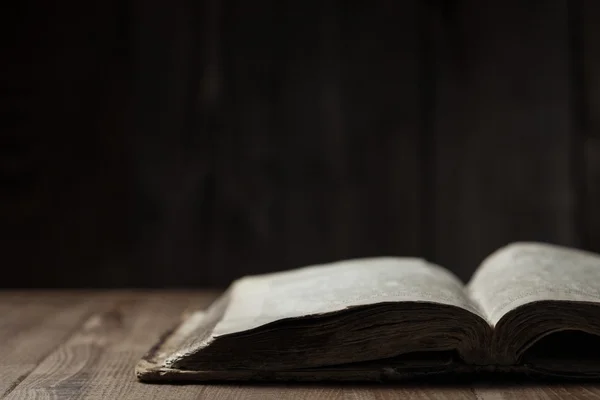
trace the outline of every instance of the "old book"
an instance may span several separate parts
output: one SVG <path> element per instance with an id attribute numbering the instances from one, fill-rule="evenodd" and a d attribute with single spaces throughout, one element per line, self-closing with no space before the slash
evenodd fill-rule
<path id="1" fill-rule="evenodd" d="M 540 243 L 513 243 L 494 252 L 478 268 L 466 286 L 447 270 L 421 259 L 385 257 L 349 260 L 270 274 L 245 277 L 237 281 L 206 310 L 189 314 L 140 361 L 136 369 L 138 378 L 143 381 L 306 380 L 393 380 L 444 374 L 466 374 L 480 371 L 521 373 L 579 378 L 600 379 L 600 256 L 579 250 Z"/>

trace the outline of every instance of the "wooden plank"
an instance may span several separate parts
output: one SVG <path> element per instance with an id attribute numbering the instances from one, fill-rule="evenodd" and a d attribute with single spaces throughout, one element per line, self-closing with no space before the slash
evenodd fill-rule
<path id="1" fill-rule="evenodd" d="M 175 393 L 182 398 L 195 398 L 194 388 L 176 390 L 166 386 L 162 387 L 137 383 L 133 370 L 136 363 L 142 356 L 158 339 L 163 332 L 177 322 L 185 308 L 203 308 L 215 297 L 214 293 L 200 292 L 196 293 L 176 292 L 135 292 L 115 297 L 112 307 L 106 307 L 91 315 L 77 332 L 51 353 L 16 386 L 7 394 L 6 399 L 55 398 L 59 399 L 70 398 L 102 399 L 111 398 L 127 399 L 132 398 L 169 397 Z M 42 329 L 40 333 L 49 333 Z"/>
<path id="2" fill-rule="evenodd" d="M 556 383 L 552 384 L 518 383 L 504 383 L 500 382 L 495 384 L 485 383 L 475 383 L 473 390 L 478 400 L 519 400 L 523 399 L 527 400 L 532 399 L 556 400 L 567 399 L 582 400 L 595 399 L 600 397 L 600 387 L 596 384 L 560 384 Z"/>
<path id="3" fill-rule="evenodd" d="M 582 114 L 584 119 L 582 125 L 583 129 L 584 189 L 584 214 L 586 246 L 589 250 L 600 252 L 600 209 L 598 205 L 600 201 L 600 34 L 597 29 L 600 18 L 600 5 L 597 1 L 585 0 L 580 3 L 583 9 L 579 10 L 581 18 L 578 25 L 574 24 L 573 29 L 580 29 L 582 42 L 582 53 L 574 55 L 581 57 L 583 71 L 576 71 L 576 73 L 583 73 L 582 85 L 577 88 L 582 91 L 583 102 L 582 106 L 587 107 Z"/>
<path id="4" fill-rule="evenodd" d="M 14 26 L 7 47 L 6 62 L 0 66 L 0 192 L 3 200 L 0 204 L 0 233 L 5 239 L 0 246 L 5 260 L 9 260 L 14 274 L 0 283 L 4 287 L 42 287 L 46 286 L 75 287 L 99 285 L 102 280 L 124 270 L 101 265 L 103 257 L 113 256 L 117 247 L 127 241 L 126 204 L 128 185 L 121 169 L 125 144 L 121 141 L 124 125 L 120 119 L 124 111 L 129 79 L 118 76 L 127 70 L 122 47 L 126 40 L 118 36 L 125 2 L 109 1 L 47 3 L 35 1 L 23 3 L 1 16 Z"/>
<path id="5" fill-rule="evenodd" d="M 332 115 L 331 108 L 339 108 L 339 81 L 327 81 L 330 66 L 339 62 L 337 55 L 339 50 L 333 36 L 339 35 L 337 20 L 328 32 L 322 28 L 330 19 L 324 3 L 286 1 L 281 14 L 282 23 L 279 32 L 282 58 L 281 101 L 277 110 L 279 117 L 276 127 L 281 133 L 278 143 L 280 154 L 278 160 L 280 179 L 279 196 L 282 210 L 283 268 L 328 261 L 332 258 L 332 226 L 328 223 L 334 212 L 335 193 L 341 189 L 334 177 L 341 177 L 345 174 L 344 165 L 340 163 L 340 155 L 345 158 L 345 151 L 343 147 L 330 154 L 326 141 L 343 140 L 344 133 L 337 127 L 330 131 L 328 127 L 340 123 L 339 109 Z M 325 53 L 325 46 L 335 47 L 331 53 Z"/>
<path id="6" fill-rule="evenodd" d="M 282 240 L 280 233 L 281 220 L 279 190 L 279 172 L 277 138 L 284 133 L 277 130 L 277 107 L 282 95 L 281 91 L 282 41 L 280 32 L 283 25 L 281 15 L 285 3 L 272 0 L 262 0 L 250 3 L 242 0 L 227 0 L 218 3 L 220 8 L 217 19 L 220 52 L 218 60 L 220 96 L 218 100 L 218 121 L 214 127 L 212 149 L 213 208 L 206 214 L 210 225 L 207 240 L 211 244 L 209 257 L 213 282 L 224 285 L 243 274 L 266 272 L 281 268 Z"/>
<path id="7" fill-rule="evenodd" d="M 296 386 L 292 385 L 262 386 L 211 385 L 199 388 L 198 398 L 225 399 L 257 399 L 307 400 L 316 398 L 327 400 L 347 399 L 366 400 L 387 400 L 397 399 L 416 400 L 435 399 L 439 400 L 454 399 L 500 400 L 504 399 L 527 400 L 542 399 L 549 400 L 571 398 L 577 400 L 592 399 L 597 398 L 600 393 L 600 388 L 596 385 L 583 384 L 561 385 L 519 385 L 507 383 L 485 385 L 475 384 L 475 391 L 467 385 L 454 385 L 450 386 L 436 385 L 374 385 L 364 386 L 357 385 L 329 386 L 313 385 Z"/>
<path id="8" fill-rule="evenodd" d="M 114 299 L 95 309 L 82 326 L 60 346 L 42 360 L 35 368 L 7 393 L 6 399 L 66 399 L 70 398 L 91 399 L 117 398 L 121 399 L 162 398 L 199 399 L 203 398 L 226 399 L 234 398 L 255 399 L 343 399 L 347 398 L 366 399 L 413 399 L 475 398 L 469 387 L 428 387 L 409 385 L 284 385 L 150 385 L 137 382 L 133 373 L 133 367 L 138 360 L 155 342 L 165 329 L 175 323 L 185 308 L 203 308 L 215 297 L 214 293 L 138 292 L 133 293 L 109 293 L 104 297 Z M 65 307 L 67 302 L 76 302 L 85 298 L 98 305 L 97 300 L 85 295 L 63 296 L 60 301 L 49 298 L 48 302 L 56 302 L 57 307 Z M 54 328 L 40 325 L 37 335 L 47 335 L 55 332 Z M 19 336 L 21 345 L 31 345 L 30 337 Z M 12 302 L 26 306 L 30 304 L 21 300 Z M 29 361 L 22 359 L 19 368 L 27 365 Z M 59 312 L 56 324 L 63 322 Z"/>
<path id="9" fill-rule="evenodd" d="M 419 215 L 417 142 L 419 126 L 419 92 L 417 53 L 418 34 L 415 2 L 392 3 L 380 1 L 373 5 L 356 2 L 319 3 L 311 2 L 289 2 L 281 33 L 286 41 L 284 96 L 281 103 L 282 160 L 284 217 L 283 233 L 286 247 L 285 267 L 330 261 L 341 258 L 388 254 L 416 254 L 419 250 Z"/>
<path id="10" fill-rule="evenodd" d="M 243 274 L 264 272 L 350 257 L 386 254 L 416 255 L 420 249 L 420 218 L 418 150 L 419 102 L 418 30 L 416 23 L 416 1 L 393 5 L 382 2 L 375 8 L 355 3 L 282 2 L 266 0 L 251 5 L 244 1 L 229 0 L 219 3 L 219 10 L 206 21 L 217 38 L 216 50 L 207 68 L 210 73 L 201 81 L 214 80 L 215 90 L 202 89 L 198 112 L 201 120 L 214 122 L 200 127 L 211 139 L 207 144 L 212 162 L 204 188 L 205 201 L 196 201 L 194 196 L 177 204 L 190 212 L 180 214 L 181 219 L 196 220 L 197 231 L 184 230 L 197 240 L 181 237 L 172 243 L 199 243 L 208 254 L 197 253 L 177 263 L 180 267 L 195 262 L 212 268 L 191 268 L 196 280 L 208 284 L 224 285 Z M 160 190 L 161 196 L 172 196 L 173 191 Z M 172 206 L 160 200 L 168 210 Z"/>
<path id="11" fill-rule="evenodd" d="M 76 330 L 80 327 L 85 319 L 92 313 L 102 308 L 113 300 L 97 293 L 83 292 L 68 293 L 64 292 L 29 292 L 0 292 L 0 360 L 0 395 L 10 392 L 21 380 L 26 378 L 30 372 Z"/>
<path id="12" fill-rule="evenodd" d="M 456 272 L 466 280 L 486 255 L 508 242 L 519 240 L 536 240 L 568 245 L 578 245 L 579 239 L 575 224 L 576 204 L 573 180 L 571 142 L 571 92 L 567 4 L 566 0 L 556 0 L 532 3 L 525 7 L 517 0 L 498 2 L 469 0 L 460 2 L 446 2 L 447 7 L 443 9 L 433 7 L 435 44 L 437 71 L 434 160 L 435 164 L 435 260 Z"/>
<path id="13" fill-rule="evenodd" d="M 214 82 L 214 74 L 220 70 L 214 59 L 214 42 L 219 39 L 213 33 L 214 0 L 196 1 L 185 0 L 167 5 L 159 1 L 133 1 L 134 23 L 132 27 L 134 54 L 135 97 L 133 110 L 136 130 L 131 139 L 136 151 L 131 154 L 133 167 L 132 184 L 137 205 L 131 210 L 130 223 L 134 228 L 138 252 L 133 256 L 139 273 L 135 274 L 136 285 L 153 287 L 186 286 L 193 282 L 201 286 L 211 285 L 212 268 L 204 267 L 209 238 L 200 234 L 208 221 L 202 218 L 211 211 L 212 193 L 207 182 L 211 166 L 211 138 L 204 129 L 209 125 L 206 107 L 213 107 L 219 92 L 218 82 Z"/>
<path id="14" fill-rule="evenodd" d="M 217 294 L 209 292 L 140 292 L 72 293 L 0 292 L 0 311 L 4 317 L 0 321 L 0 351 L 3 355 L 0 373 L 2 386 L 13 369 L 23 371 L 21 380 L 13 380 L 5 399 L 70 399 L 101 399 L 108 398 L 131 399 L 143 398 L 220 399 L 240 398 L 247 399 L 405 399 L 560 399 L 564 398 L 587 399 L 600 397 L 600 387 L 596 384 L 536 384 L 532 382 L 481 382 L 473 384 L 433 385 L 407 383 L 400 385 L 326 385 L 270 384 L 190 385 L 150 385 L 137 382 L 133 373 L 133 367 L 139 358 L 158 338 L 163 331 L 176 322 L 185 309 L 204 308 Z M 38 357 L 44 353 L 42 343 L 49 338 L 60 341 L 70 330 L 67 340 L 41 360 L 28 358 L 32 354 Z M 79 318 L 77 312 L 82 306 L 91 313 Z M 74 324 L 80 327 L 74 333 L 68 324 Z M 20 358 L 9 358 L 18 353 Z"/>
<path id="15" fill-rule="evenodd" d="M 332 216 L 324 220 L 332 227 L 334 238 L 340 237 L 344 241 L 334 246 L 339 249 L 332 257 L 355 257 L 389 255 L 420 256 L 423 246 L 422 240 L 421 210 L 426 206 L 422 201 L 421 139 L 422 129 L 422 80 L 420 46 L 420 2 L 411 0 L 399 2 L 379 1 L 368 4 L 364 2 L 339 2 L 337 10 L 329 11 L 338 14 L 337 53 L 340 60 L 330 67 L 325 85 L 331 86 L 338 74 L 339 93 L 337 93 L 338 109 L 332 104 L 327 110 L 331 118 L 339 113 L 338 139 L 327 140 L 323 146 L 332 165 L 330 185 L 338 191 L 327 211 Z M 331 94 L 324 92 L 325 100 L 330 101 Z M 325 22 L 331 31 L 333 24 Z"/>
<path id="16" fill-rule="evenodd" d="M 462 386 L 446 386 L 406 385 L 354 385 L 350 384 L 338 385 L 292 385 L 218 385 L 202 386 L 197 398 L 208 398 L 218 400 L 233 399 L 264 400 L 310 400 L 314 399 L 333 400 L 344 399 L 367 400 L 381 400 L 404 399 L 410 400 L 451 399 L 476 399 L 471 388 Z"/>

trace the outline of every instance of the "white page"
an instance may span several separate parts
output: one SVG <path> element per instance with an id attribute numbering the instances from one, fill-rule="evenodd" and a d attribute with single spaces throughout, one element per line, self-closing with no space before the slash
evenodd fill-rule
<path id="1" fill-rule="evenodd" d="M 235 283 L 231 291 L 231 299 L 223 317 L 214 330 L 214 336 L 239 332 L 283 319 L 339 311 L 349 307 L 386 302 L 415 301 L 440 303 L 459 307 L 480 315 L 466 295 L 462 283 L 449 271 L 420 259 L 410 258 L 378 257 L 343 261 L 271 274 L 243 278 Z"/>
<path id="2" fill-rule="evenodd" d="M 478 303 L 493 326 L 508 312 L 520 306 L 531 302 L 549 300 L 557 300 L 600 303 L 600 256 L 579 250 L 541 243 L 514 243 L 497 251 L 487 258 L 477 270 L 468 286 L 468 291 L 474 301 Z"/>

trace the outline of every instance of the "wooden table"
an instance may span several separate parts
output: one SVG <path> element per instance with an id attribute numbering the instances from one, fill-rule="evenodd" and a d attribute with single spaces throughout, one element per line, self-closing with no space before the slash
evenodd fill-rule
<path id="1" fill-rule="evenodd" d="M 583 399 L 600 398 L 600 384 L 583 385 L 569 384 L 546 385 L 498 383 L 452 384 L 427 386 L 422 384 L 370 385 L 292 385 L 288 384 L 258 385 L 243 384 L 221 385 L 154 385 L 138 383 L 133 372 L 135 363 L 155 342 L 162 333 L 177 321 L 181 313 L 188 308 L 203 308 L 213 300 L 217 293 L 204 291 L 193 292 L 155 291 L 0 291 L 0 399 L 150 399 L 154 398 L 177 399 L 328 399 L 525 399 Z"/>

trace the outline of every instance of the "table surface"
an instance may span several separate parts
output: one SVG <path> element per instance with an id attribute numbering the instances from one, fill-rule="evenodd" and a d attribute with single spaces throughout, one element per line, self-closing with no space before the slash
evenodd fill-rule
<path id="1" fill-rule="evenodd" d="M 217 400 L 241 398 L 246 399 L 459 399 L 583 399 L 600 398 L 600 384 L 564 384 L 538 385 L 531 383 L 497 383 L 487 382 L 425 385 L 421 384 L 368 385 L 338 384 L 292 384 L 166 385 L 144 384 L 137 381 L 134 374 L 134 366 L 143 354 L 154 344 L 162 333 L 177 322 L 184 311 L 206 307 L 219 293 L 204 291 L 0 291 L 0 398 L 13 399 L 197 399 L 208 398 Z"/>

